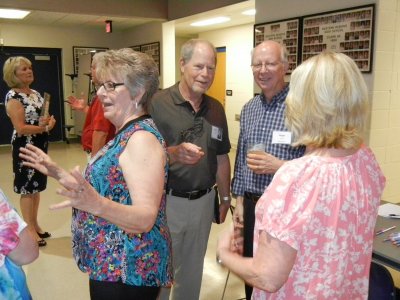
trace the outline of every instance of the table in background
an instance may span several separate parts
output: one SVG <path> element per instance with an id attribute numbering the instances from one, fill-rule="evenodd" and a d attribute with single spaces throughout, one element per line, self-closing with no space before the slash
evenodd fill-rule
<path id="1" fill-rule="evenodd" d="M 374 238 L 373 247 L 372 259 L 376 262 L 390 267 L 400 272 L 400 247 L 393 245 L 390 241 L 384 242 L 382 241 L 386 238 L 393 232 L 400 232 L 400 219 L 394 219 L 378 216 L 375 228 L 376 228 L 376 231 L 381 229 L 388 228 L 392 226 L 396 226 L 396 228 L 379 235 Z"/>

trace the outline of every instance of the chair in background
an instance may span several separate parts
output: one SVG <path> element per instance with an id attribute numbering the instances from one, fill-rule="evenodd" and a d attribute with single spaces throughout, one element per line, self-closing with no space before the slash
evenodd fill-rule
<path id="1" fill-rule="evenodd" d="M 393 279 L 389 271 L 384 266 L 372 261 L 371 263 L 369 285 L 369 291 L 368 300 L 396 300 L 396 290 Z"/>

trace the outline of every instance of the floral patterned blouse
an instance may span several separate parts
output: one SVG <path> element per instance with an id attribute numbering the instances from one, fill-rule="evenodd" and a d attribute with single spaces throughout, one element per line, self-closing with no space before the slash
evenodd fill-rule
<path id="1" fill-rule="evenodd" d="M 83 272 L 87 272 L 91 279 L 99 281 L 121 281 L 126 284 L 137 286 L 170 286 L 172 282 L 171 240 L 166 218 L 166 197 L 164 192 L 161 201 L 159 211 L 155 224 L 150 232 L 137 234 L 128 233 L 119 227 L 102 218 L 77 209 L 73 210 L 72 226 L 73 244 L 73 254 L 78 266 Z M 155 135 L 165 149 L 165 143 L 150 116 L 143 116 L 125 125 L 116 135 L 114 139 L 108 142 L 90 161 L 85 171 L 85 178 L 102 196 L 119 203 L 126 205 L 132 205 L 135 201 L 130 195 L 122 170 L 119 164 L 119 157 L 124 150 L 130 138 L 136 131 L 145 130 Z M 165 170 L 165 186 L 167 178 L 167 164 Z"/>
<path id="2" fill-rule="evenodd" d="M 253 299 L 341 299 L 346 300 L 367 299 L 368 295 L 369 274 L 375 225 L 378 209 L 385 183 L 385 178 L 371 150 L 363 146 L 357 153 L 346 157 L 331 158 L 309 155 L 287 162 L 279 169 L 270 185 L 257 203 L 254 242 L 254 252 L 256 254 L 260 231 L 265 231 L 297 250 L 297 256 L 292 270 L 286 283 L 275 293 L 270 293 L 257 289 L 253 290 Z"/>
<path id="3" fill-rule="evenodd" d="M 18 246 L 20 233 L 27 225 L 8 202 L 6 197 L 0 188 L 0 299 L 5 299 L 9 300 L 20 299 L 26 300 L 31 298 L 26 282 L 25 275 L 21 267 L 15 264 L 6 256 Z"/>

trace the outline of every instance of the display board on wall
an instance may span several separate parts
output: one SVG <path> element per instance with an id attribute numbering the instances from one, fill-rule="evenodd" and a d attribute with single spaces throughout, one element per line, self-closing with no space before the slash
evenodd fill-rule
<path id="1" fill-rule="evenodd" d="M 329 50 L 337 52 L 341 52 L 352 58 L 362 72 L 372 72 L 373 44 L 374 22 L 374 12 L 375 4 L 362 6 L 298 17 L 297 19 L 283 20 L 254 25 L 254 44 L 255 46 L 267 39 L 275 40 L 285 45 L 288 49 L 289 73 L 301 62 L 325 50 Z"/>
<path id="2" fill-rule="evenodd" d="M 302 42 L 303 46 L 302 57 L 302 61 L 310 57 L 321 52 L 326 49 L 344 53 L 353 59 L 356 63 L 361 71 L 366 72 L 371 72 L 373 36 L 374 14 L 374 5 L 359 7 L 309 16 L 303 18 L 303 27 Z"/>
<path id="3" fill-rule="evenodd" d="M 73 60 L 74 74 L 78 74 L 79 72 L 79 60 L 80 56 L 94 52 L 105 51 L 109 49 L 110 48 L 96 47 L 89 47 L 73 46 Z M 90 73 L 90 69 L 86 71 Z"/>
<path id="4" fill-rule="evenodd" d="M 291 73 L 297 66 L 298 61 L 299 45 L 299 30 L 300 18 L 295 19 L 281 20 L 282 21 L 264 23 L 255 25 L 254 30 L 254 44 L 255 46 L 259 44 L 265 40 L 273 40 L 285 45 L 288 51 L 288 61 L 289 65 L 288 69 L 288 73 Z"/>
<path id="5" fill-rule="evenodd" d="M 133 49 L 133 50 L 145 53 L 152 57 L 158 66 L 159 72 L 160 74 L 160 42 L 153 42 L 155 43 L 150 43 L 132 46 L 129 47 Z"/>

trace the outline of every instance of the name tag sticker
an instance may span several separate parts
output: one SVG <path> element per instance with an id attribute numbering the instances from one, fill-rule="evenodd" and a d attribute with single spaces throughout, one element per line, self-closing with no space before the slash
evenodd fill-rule
<path id="1" fill-rule="evenodd" d="M 273 131 L 272 142 L 272 144 L 291 144 L 292 136 L 291 132 L 285 131 Z"/>
<path id="2" fill-rule="evenodd" d="M 212 139 L 215 139 L 219 141 L 222 141 L 222 128 L 216 127 L 217 126 L 212 126 L 212 130 L 211 135 Z"/>

